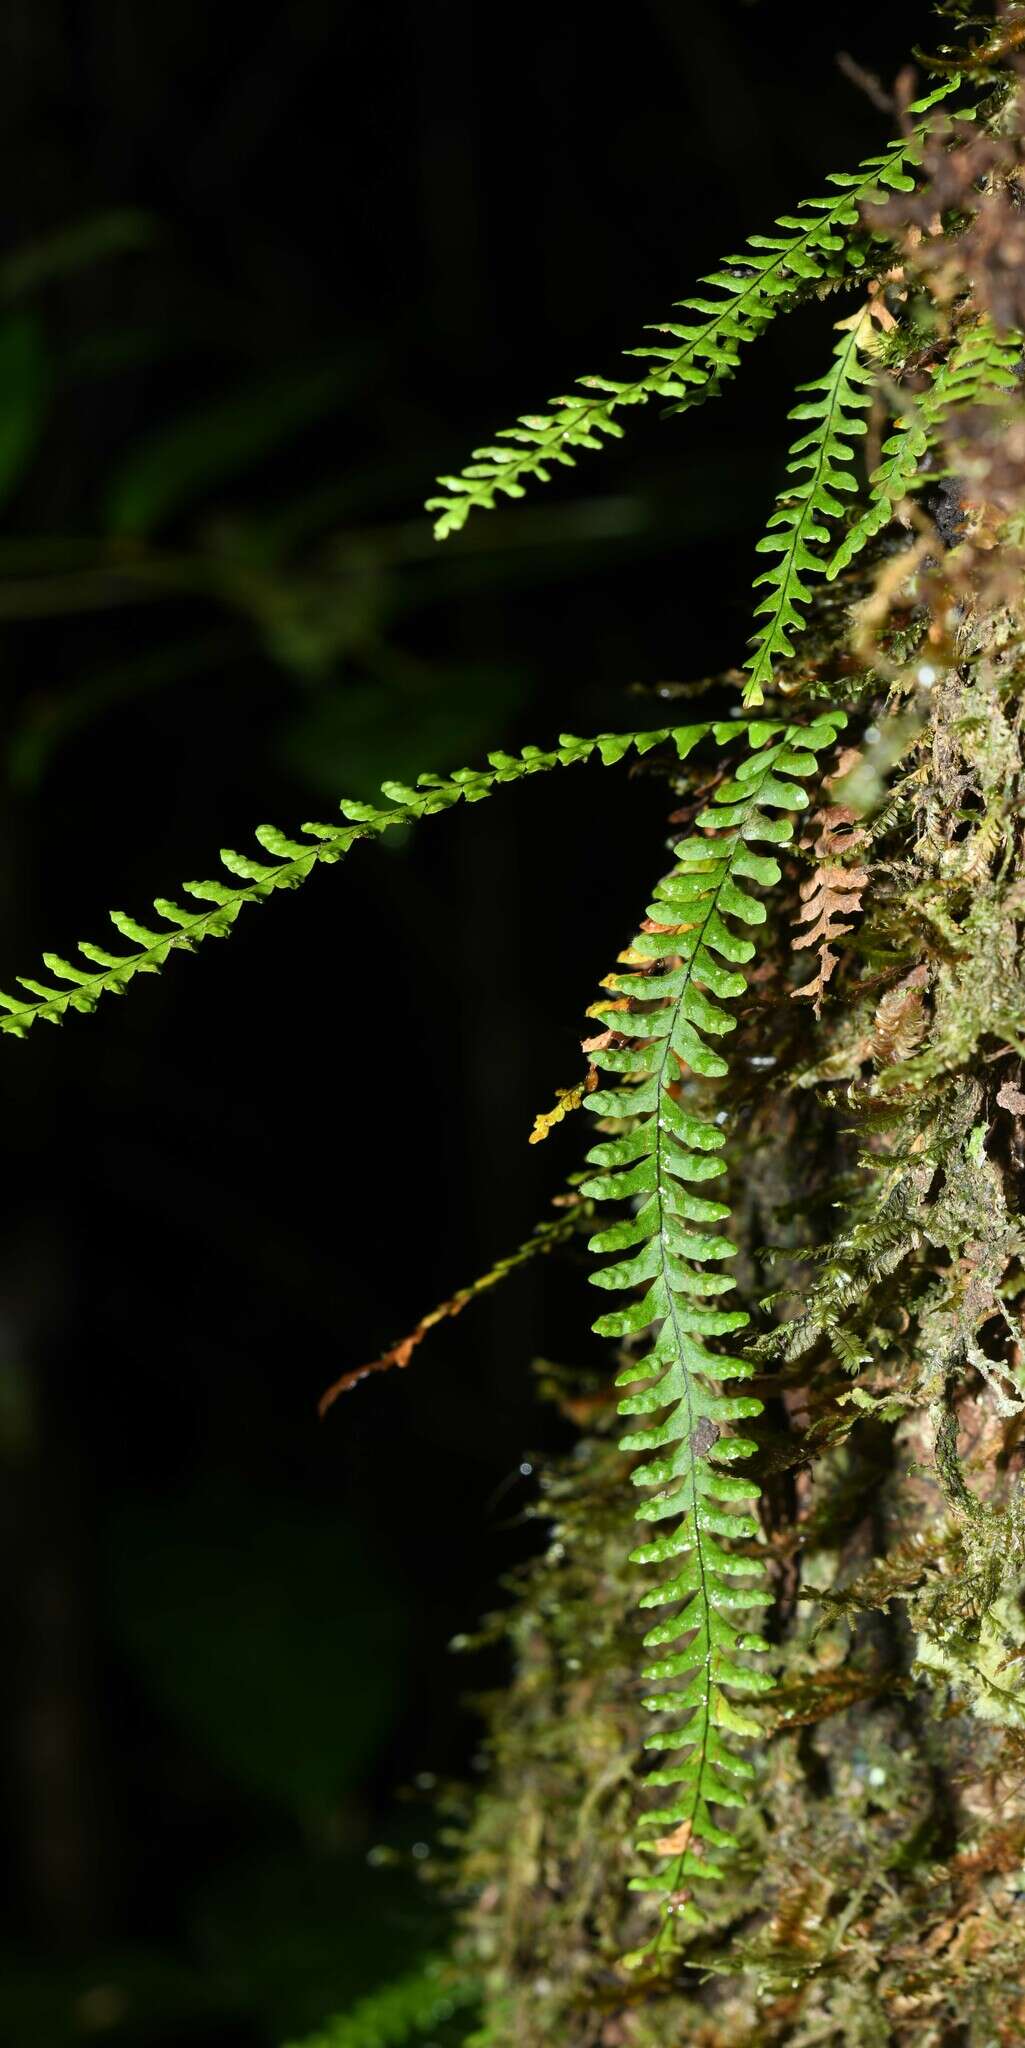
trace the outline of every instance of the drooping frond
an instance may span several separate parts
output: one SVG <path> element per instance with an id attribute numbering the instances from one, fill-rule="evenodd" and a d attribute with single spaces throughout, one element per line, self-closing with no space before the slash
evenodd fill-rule
<path id="1" fill-rule="evenodd" d="M 292 2048 L 403 2048 L 403 2044 L 437 2032 L 450 2019 L 477 2003 L 480 1988 L 471 1978 L 457 1976 L 449 1963 L 439 1959 L 432 1959 L 417 1970 L 411 1971 L 358 2001 L 350 2010 L 331 2019 L 313 2036 L 292 2044 Z"/>
<path id="2" fill-rule="evenodd" d="M 755 611 L 762 622 L 751 642 L 752 652 L 744 666 L 750 673 L 744 694 L 745 704 L 761 704 L 776 661 L 793 655 L 792 636 L 805 626 L 801 609 L 811 597 L 807 577 L 825 574 L 825 561 L 820 551 L 830 536 L 825 522 L 840 517 L 845 509 L 840 493 L 855 492 L 852 438 L 866 433 L 865 413 L 870 401 L 874 373 L 861 357 L 871 341 L 871 324 L 866 310 L 838 324 L 842 332 L 829 371 L 799 388 L 810 395 L 794 407 L 788 417 L 813 424 L 791 447 L 786 473 L 801 479 L 781 491 L 765 537 L 756 544 L 758 553 L 779 553 L 780 560 L 755 579 L 755 589 L 767 588 Z"/>
<path id="3" fill-rule="evenodd" d="M 997 336 L 984 318 L 962 332 L 948 357 L 936 369 L 927 390 L 913 396 L 910 407 L 895 420 L 893 431 L 883 445 L 882 459 L 869 480 L 868 505 L 843 537 L 826 570 L 827 579 L 833 580 L 892 519 L 895 506 L 926 478 L 919 467 L 928 451 L 935 447 L 940 428 L 952 414 L 970 405 L 1000 403 L 1013 390 L 1022 347 L 1020 335 Z M 929 480 L 936 481 L 936 470 L 931 470 Z"/>
<path id="4" fill-rule="evenodd" d="M 487 769 L 459 769 L 447 778 L 425 772 L 414 788 L 391 780 L 382 785 L 388 807 L 343 798 L 340 807 L 347 824 L 308 823 L 302 826 L 303 840 L 295 841 L 270 824 L 257 827 L 255 838 L 269 861 L 223 849 L 219 858 L 235 886 L 218 879 L 183 883 L 183 892 L 202 906 L 195 909 L 164 897 L 153 902 L 162 926 L 154 930 L 121 911 L 110 912 L 111 923 L 133 950 L 116 954 L 89 942 L 78 942 L 79 965 L 52 951 L 43 955 L 44 968 L 64 989 L 22 975 L 16 978 L 31 1000 L 0 992 L 0 1031 L 22 1038 L 37 1018 L 58 1024 L 68 1011 L 92 1012 L 103 993 L 120 994 L 138 974 L 157 972 L 175 950 L 189 952 L 204 938 L 228 936 L 243 907 L 302 884 L 319 864 L 334 864 L 357 842 L 447 810 L 459 803 L 478 803 L 497 788 L 537 773 L 599 757 L 606 766 L 617 763 L 632 750 L 640 754 L 671 740 L 681 760 L 711 728 L 708 721 L 688 726 L 585 738 L 564 734 L 554 751 L 526 746 L 518 756 L 493 751 Z"/>
<path id="5" fill-rule="evenodd" d="M 318 1404 L 319 1415 L 324 1416 L 338 1398 L 369 1376 L 396 1368 L 403 1369 L 409 1365 L 414 1351 L 433 1328 L 444 1321 L 459 1315 L 466 1306 L 536 1257 L 546 1255 L 569 1241 L 585 1226 L 590 1214 L 590 1204 L 582 1197 L 566 1196 L 561 1214 L 553 1219 L 545 1219 L 536 1225 L 529 1238 L 512 1251 L 496 1259 L 486 1271 L 422 1316 L 408 1334 L 368 1363 L 346 1370 L 325 1390 Z"/>
<path id="6" fill-rule="evenodd" d="M 827 181 L 840 189 L 824 197 L 801 202 L 797 212 L 779 217 L 772 234 L 751 236 L 741 252 L 725 258 L 720 268 L 700 280 L 720 296 L 692 295 L 677 304 L 685 318 L 662 323 L 651 330 L 670 339 L 628 351 L 649 365 L 640 377 L 623 381 L 592 375 L 576 380 L 580 390 L 552 399 L 546 412 L 522 415 L 515 426 L 500 430 L 497 444 L 479 448 L 461 474 L 439 478 L 444 493 L 427 501 L 439 540 L 462 528 L 472 509 L 494 509 L 498 493 L 520 498 L 529 480 L 549 481 L 549 464 L 573 465 L 577 450 L 600 448 L 603 437 L 621 437 L 620 412 L 655 400 L 685 411 L 713 394 L 737 366 L 741 346 L 757 338 L 773 317 L 802 293 L 845 271 L 852 242 L 864 243 L 859 207 L 883 199 L 887 190 L 910 190 L 932 108 L 960 85 L 956 74 L 914 104 L 909 112 L 922 117 L 910 133 L 863 162 L 855 172 L 830 174 Z"/>
<path id="7" fill-rule="evenodd" d="M 679 1561 L 672 1576 L 643 1595 L 642 1606 L 674 1608 L 644 1639 L 658 1655 L 644 1674 L 652 1682 L 685 1680 L 682 1689 L 657 1690 L 644 1703 L 653 1713 L 675 1717 L 648 1739 L 652 1750 L 689 1753 L 654 1772 L 649 1782 L 673 1788 L 670 1804 L 643 1817 L 660 1874 L 635 1880 L 636 1889 L 655 1891 L 684 1924 L 702 1920 L 690 1887 L 722 1876 L 714 1851 L 731 1849 L 735 1838 L 712 1818 L 712 1807 L 742 1807 L 754 1770 L 728 1740 L 759 1732 L 731 1695 L 765 1691 L 771 1682 L 745 1660 L 769 1646 L 735 1617 L 766 1604 L 763 1571 L 752 1551 L 759 1524 L 737 1504 L 758 1496 L 758 1486 L 728 1470 L 756 1449 L 751 1439 L 731 1433 L 731 1424 L 762 1411 L 757 1397 L 717 1391 L 718 1383 L 747 1380 L 756 1368 L 744 1358 L 714 1350 L 707 1341 L 743 1328 L 747 1314 L 713 1305 L 733 1284 L 720 1268 L 736 1249 L 722 1230 L 729 1208 L 693 1192 L 693 1185 L 722 1175 L 723 1129 L 686 1105 L 688 1076 L 722 1077 L 728 1066 L 711 1044 L 736 1024 L 724 1004 L 742 994 L 754 945 L 738 928 L 764 922 L 765 906 L 741 884 L 771 885 L 781 878 L 776 859 L 752 851 L 752 841 L 784 846 L 794 833 L 789 814 L 808 804 L 802 784 L 846 720 L 837 710 L 804 729 L 760 721 L 749 728 L 750 752 L 675 850 L 675 868 L 656 890 L 648 919 L 625 958 L 634 971 L 609 976 L 610 1001 L 595 1010 L 609 1024 L 608 1044 L 590 1047 L 595 1064 L 624 1077 L 619 1087 L 588 1096 L 588 1108 L 620 1128 L 587 1155 L 599 1172 L 581 1184 L 588 1198 L 635 1203 L 634 1211 L 591 1239 L 592 1250 L 629 1254 L 598 1269 L 594 1282 L 607 1289 L 645 1289 L 640 1298 L 601 1317 L 594 1327 L 600 1335 L 634 1340 L 657 1325 L 652 1344 L 621 1371 L 618 1384 L 643 1385 L 620 1402 L 622 1414 L 658 1417 L 625 1437 L 622 1448 L 651 1455 L 633 1474 L 636 1485 L 657 1489 L 638 1509 L 638 1519 L 672 1525 L 633 1554 L 639 1563 Z"/>

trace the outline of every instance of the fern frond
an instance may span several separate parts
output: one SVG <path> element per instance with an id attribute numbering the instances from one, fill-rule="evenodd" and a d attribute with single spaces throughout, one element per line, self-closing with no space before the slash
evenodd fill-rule
<path id="1" fill-rule="evenodd" d="M 746 1326 L 746 1313 L 706 1305 L 734 1284 L 719 1268 L 736 1250 L 722 1230 L 729 1208 L 690 1189 L 722 1173 L 723 1129 L 685 1107 L 678 1083 L 688 1074 L 721 1078 L 728 1066 L 711 1044 L 736 1024 L 724 1004 L 742 993 L 754 945 L 737 928 L 763 923 L 766 909 L 741 883 L 773 884 L 781 874 L 775 858 L 751 851 L 752 841 L 780 847 L 792 839 L 790 813 L 808 804 L 802 784 L 846 720 L 833 710 L 805 729 L 761 721 L 749 729 L 751 751 L 676 849 L 676 868 L 657 887 L 649 918 L 626 957 L 642 971 L 609 976 L 611 1043 L 591 1053 L 597 1065 L 625 1077 L 622 1086 L 588 1096 L 590 1110 L 627 1126 L 587 1155 L 599 1172 L 582 1183 L 581 1193 L 598 1201 L 640 1199 L 635 1212 L 593 1237 L 593 1251 L 629 1253 L 592 1276 L 603 1289 L 645 1289 L 641 1298 L 600 1318 L 593 1327 L 602 1336 L 635 1339 L 655 1324 L 661 1326 L 646 1353 L 622 1370 L 617 1384 L 646 1383 L 619 1403 L 622 1414 L 662 1417 L 623 1438 L 623 1449 L 657 1454 L 634 1471 L 635 1484 L 658 1490 L 637 1510 L 639 1519 L 673 1526 L 632 1554 L 639 1563 L 681 1559 L 677 1573 L 642 1596 L 642 1607 L 675 1606 L 676 1613 L 647 1633 L 645 1646 L 661 1653 L 644 1674 L 651 1682 L 686 1680 L 682 1690 L 656 1691 L 644 1702 L 653 1713 L 687 1717 L 685 1726 L 660 1727 L 647 1746 L 689 1755 L 654 1772 L 648 1782 L 675 1788 L 670 1804 L 643 1819 L 659 1836 L 648 1848 L 664 1860 L 659 1876 L 634 1880 L 635 1889 L 653 1890 L 684 1924 L 702 1920 L 689 1888 L 724 1874 L 711 1852 L 732 1848 L 735 1839 L 712 1819 L 711 1806 L 742 1807 L 754 1769 L 728 1742 L 759 1731 L 730 1695 L 765 1691 L 772 1683 L 744 1660 L 769 1646 L 733 1617 L 767 1603 L 762 1567 L 749 1551 L 759 1524 L 736 1505 L 758 1496 L 758 1486 L 727 1469 L 756 1449 L 750 1438 L 730 1433 L 730 1424 L 762 1412 L 757 1397 L 716 1391 L 717 1383 L 749 1379 L 755 1368 L 747 1359 L 714 1351 L 706 1341 Z"/>
<path id="2" fill-rule="evenodd" d="M 931 110 L 961 84 L 956 74 L 914 104 L 910 111 L 925 118 L 907 135 L 863 162 L 855 172 L 830 174 L 827 181 L 840 189 L 825 197 L 800 202 L 797 214 L 780 216 L 772 234 L 751 236 L 744 248 L 700 281 L 721 296 L 691 296 L 677 303 L 686 318 L 657 325 L 651 331 L 672 338 L 664 345 L 647 344 L 626 353 L 645 359 L 650 365 L 639 378 L 624 381 L 589 375 L 576 380 L 580 390 L 552 399 L 546 412 L 521 416 L 516 425 L 499 431 L 499 444 L 475 449 L 472 460 L 459 475 L 440 477 L 444 493 L 427 500 L 427 509 L 437 514 L 435 532 L 440 540 L 461 529 L 473 509 L 494 509 L 498 493 L 521 498 L 528 480 L 549 481 L 549 464 L 574 465 L 577 450 L 600 448 L 603 438 L 619 438 L 624 430 L 617 415 L 652 400 L 673 402 L 673 410 L 686 410 L 713 395 L 737 367 L 740 347 L 758 337 L 774 316 L 804 292 L 843 272 L 849 260 L 849 231 L 862 234 L 858 207 L 884 198 L 886 190 L 910 190 Z"/>
<path id="3" fill-rule="evenodd" d="M 997 336 L 986 319 L 980 321 L 961 333 L 950 355 L 936 369 L 928 389 L 913 398 L 908 410 L 895 419 L 893 431 L 882 447 L 882 459 L 869 480 L 869 503 L 838 545 L 825 573 L 830 581 L 846 568 L 864 546 L 891 522 L 896 504 L 925 480 L 919 469 L 923 458 L 936 443 L 940 429 L 951 414 L 969 405 L 998 403 L 1013 391 L 1022 347 L 1020 335 Z M 936 471 L 929 472 L 929 481 L 935 481 Z"/>
<path id="4" fill-rule="evenodd" d="M 671 740 L 681 761 L 714 726 L 707 721 L 695 725 L 584 738 L 564 733 L 554 751 L 526 746 L 519 755 L 492 752 L 487 769 L 458 769 L 449 777 L 423 773 L 414 788 L 391 780 L 382 785 L 387 807 L 344 798 L 339 806 L 348 824 L 309 823 L 302 826 L 303 840 L 295 841 L 270 824 L 257 827 L 255 837 L 269 861 L 223 849 L 219 858 L 235 886 L 218 879 L 183 883 L 183 892 L 204 907 L 196 909 L 164 897 L 153 900 L 161 925 L 156 930 L 117 910 L 109 914 L 117 933 L 133 943 L 130 952 L 114 953 L 89 942 L 78 942 L 79 964 L 50 951 L 43 955 L 44 968 L 64 989 L 27 977 L 16 977 L 32 1001 L 0 992 L 0 1032 L 23 1038 L 37 1018 L 58 1024 L 69 1011 L 92 1012 L 103 994 L 120 994 L 138 974 L 158 972 L 174 951 L 191 952 L 202 939 L 228 936 L 243 907 L 301 885 L 318 865 L 331 865 L 343 857 L 353 844 L 450 809 L 458 803 L 477 803 L 498 788 L 534 774 L 600 757 L 604 765 L 614 765 L 632 751 L 640 754 Z"/>
<path id="5" fill-rule="evenodd" d="M 322 1418 L 339 1397 L 373 1374 L 408 1366 L 414 1351 L 432 1329 L 444 1320 L 454 1318 L 471 1302 L 539 1255 L 545 1255 L 569 1241 L 585 1226 L 591 1206 L 581 1198 L 565 1196 L 563 1213 L 555 1219 L 545 1219 L 536 1225 L 529 1238 L 512 1251 L 496 1259 L 486 1271 L 425 1314 L 408 1334 L 368 1363 L 347 1370 L 326 1389 L 318 1402 L 318 1411 Z"/>
<path id="6" fill-rule="evenodd" d="M 792 446 L 786 472 L 802 479 L 781 491 L 765 537 L 756 544 L 758 553 L 778 553 L 781 559 L 755 579 L 755 590 L 766 585 L 767 593 L 756 606 L 756 618 L 765 617 L 752 640 L 752 652 L 744 666 L 750 674 L 744 692 L 745 704 L 761 705 L 776 659 L 793 656 L 792 635 L 805 627 L 801 610 L 811 596 L 806 578 L 825 573 L 825 562 L 818 551 L 829 538 L 826 521 L 840 517 L 845 509 L 840 493 L 855 492 L 852 438 L 867 432 L 866 420 L 858 416 L 869 406 L 874 373 L 858 353 L 869 345 L 872 327 L 866 309 L 837 324 L 842 332 L 829 371 L 798 389 L 811 395 L 792 408 L 789 418 L 814 423 Z"/>
<path id="7" fill-rule="evenodd" d="M 348 2012 L 332 2018 L 315 2034 L 290 2048 L 402 2048 L 405 2043 L 443 2026 L 449 2019 L 477 2003 L 481 1991 L 472 1979 L 455 1977 L 442 1961 L 434 1959 L 357 2002 Z"/>

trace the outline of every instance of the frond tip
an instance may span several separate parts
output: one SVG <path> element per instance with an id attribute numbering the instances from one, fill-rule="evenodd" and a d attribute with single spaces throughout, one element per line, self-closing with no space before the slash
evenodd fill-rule
<path id="1" fill-rule="evenodd" d="M 546 1255 L 572 1240 L 590 1213 L 590 1206 L 581 1198 L 572 1197 L 557 1219 L 538 1222 L 529 1238 L 511 1252 L 496 1259 L 486 1271 L 422 1316 L 407 1335 L 369 1362 L 345 1371 L 324 1391 L 318 1403 L 318 1411 L 322 1419 L 339 1397 L 373 1374 L 408 1367 L 415 1350 L 433 1328 L 443 1321 L 457 1317 L 466 1306 L 536 1257 Z"/>
<path id="2" fill-rule="evenodd" d="M 594 1252 L 623 1254 L 591 1276 L 604 1289 L 645 1291 L 594 1324 L 598 1335 L 634 1340 L 657 1325 L 653 1341 L 620 1372 L 618 1384 L 639 1388 L 620 1401 L 620 1413 L 650 1418 L 623 1439 L 623 1449 L 646 1455 L 632 1476 L 638 1487 L 656 1489 L 637 1510 L 639 1520 L 671 1526 L 632 1553 L 639 1564 L 674 1562 L 673 1575 L 644 1594 L 640 1605 L 674 1609 L 644 1640 L 657 1655 L 643 1675 L 657 1687 L 644 1703 L 661 1721 L 646 1746 L 660 1752 L 689 1752 L 652 1773 L 648 1783 L 673 1789 L 670 1802 L 642 1818 L 657 1838 L 639 1845 L 661 1861 L 657 1873 L 633 1880 L 635 1888 L 657 1893 L 664 1910 L 656 1947 L 670 1922 L 701 1923 L 692 1888 L 724 1875 L 715 1853 L 732 1849 L 735 1838 L 712 1818 L 711 1807 L 741 1807 L 754 1769 L 732 1744 L 759 1731 L 732 1696 L 764 1692 L 772 1683 L 747 1660 L 769 1646 L 738 1617 L 767 1603 L 763 1569 L 753 1550 L 760 1526 L 744 1507 L 760 1489 L 729 1469 L 756 1449 L 732 1424 L 761 1413 L 762 1402 L 750 1394 L 720 1391 L 723 1383 L 744 1383 L 756 1369 L 748 1359 L 712 1349 L 708 1341 L 744 1328 L 748 1315 L 716 1305 L 734 1284 L 721 1268 L 736 1252 L 724 1229 L 729 1207 L 692 1190 L 723 1173 L 724 1130 L 689 1106 L 690 1076 L 722 1077 L 728 1066 L 713 1045 L 736 1025 L 725 1004 L 745 991 L 743 969 L 756 950 L 744 931 L 765 921 L 765 906 L 741 884 L 772 885 L 781 877 L 775 858 L 752 851 L 752 841 L 784 846 L 794 833 L 789 813 L 807 806 L 802 782 L 816 772 L 816 753 L 831 744 L 846 718 L 837 710 L 805 728 L 762 722 L 750 726 L 750 752 L 675 850 L 675 869 L 656 889 L 649 916 L 626 956 L 637 970 L 609 977 L 609 1044 L 592 1052 L 596 1065 L 624 1077 L 618 1087 L 590 1095 L 587 1104 L 615 1132 L 587 1155 L 597 1171 L 580 1189 L 593 1200 L 631 1201 L 631 1213 L 590 1239 Z"/>
<path id="3" fill-rule="evenodd" d="M 829 538 L 827 522 L 839 518 L 846 509 L 841 495 L 855 492 L 852 439 L 866 433 L 865 413 L 870 402 L 874 374 L 860 354 L 868 347 L 871 329 L 867 311 L 863 310 L 842 322 L 832 364 L 826 374 L 798 388 L 809 395 L 792 409 L 789 418 L 812 423 L 791 447 L 786 473 L 798 479 L 781 491 L 766 534 L 756 547 L 759 553 L 778 553 L 781 559 L 755 579 L 755 589 L 766 586 L 766 594 L 756 607 L 756 617 L 764 618 L 752 641 L 752 652 L 745 665 L 750 674 L 744 693 L 744 703 L 761 705 L 776 660 L 794 654 L 792 636 L 804 628 L 802 609 L 810 599 L 809 577 L 826 575 L 826 564 L 819 551 Z"/>

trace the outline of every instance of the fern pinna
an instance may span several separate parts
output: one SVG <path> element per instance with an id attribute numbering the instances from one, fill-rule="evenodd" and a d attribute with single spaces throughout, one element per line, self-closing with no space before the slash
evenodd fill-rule
<path id="1" fill-rule="evenodd" d="M 652 1344 L 621 1371 L 618 1384 L 646 1383 L 619 1403 L 623 1415 L 669 1414 L 625 1436 L 623 1449 L 656 1455 L 634 1470 L 635 1484 L 658 1490 L 638 1508 L 638 1519 L 674 1525 L 634 1552 L 639 1563 L 679 1561 L 673 1575 L 642 1596 L 642 1606 L 677 1609 L 645 1637 L 646 1648 L 664 1652 L 644 1672 L 648 1681 L 687 1679 L 683 1689 L 651 1694 L 647 1708 L 675 1720 L 648 1738 L 652 1750 L 690 1753 L 653 1773 L 649 1783 L 676 1788 L 671 1803 L 645 1815 L 644 1827 L 659 1829 L 660 1873 L 632 1880 L 636 1888 L 654 1891 L 684 1923 L 702 1918 L 686 1887 L 722 1874 L 710 1850 L 731 1848 L 735 1838 L 712 1819 L 709 1805 L 742 1806 L 752 1767 L 728 1741 L 759 1732 L 730 1695 L 765 1691 L 772 1681 L 743 1659 L 769 1645 L 732 1617 L 766 1604 L 764 1573 L 750 1549 L 759 1524 L 736 1504 L 758 1496 L 758 1485 L 725 1469 L 753 1454 L 756 1444 L 727 1426 L 762 1412 L 756 1396 L 717 1391 L 718 1384 L 747 1380 L 755 1369 L 746 1359 L 709 1349 L 707 1341 L 744 1328 L 746 1312 L 707 1305 L 734 1285 L 719 1268 L 736 1250 L 721 1228 L 730 1209 L 691 1190 L 722 1173 L 723 1128 L 687 1103 L 690 1076 L 722 1078 L 728 1063 L 708 1042 L 732 1031 L 736 1020 L 722 1005 L 742 994 L 754 944 L 737 929 L 763 923 L 765 906 L 741 884 L 772 885 L 781 878 L 778 862 L 752 845 L 784 846 L 792 837 L 791 814 L 809 802 L 802 783 L 816 771 L 816 753 L 833 742 L 845 716 L 837 711 L 802 729 L 761 721 L 748 729 L 750 751 L 675 849 L 675 869 L 657 886 L 648 919 L 625 956 L 631 971 L 608 977 L 612 996 L 593 1011 L 611 1027 L 589 1050 L 597 1067 L 626 1076 L 622 1085 L 587 1097 L 589 1110 L 627 1129 L 594 1147 L 587 1159 L 602 1171 L 583 1182 L 582 1193 L 597 1200 L 641 1199 L 635 1211 L 591 1238 L 593 1251 L 630 1251 L 592 1276 L 605 1289 L 646 1289 L 641 1298 L 598 1319 L 597 1334 L 631 1340 L 658 1325 Z"/>

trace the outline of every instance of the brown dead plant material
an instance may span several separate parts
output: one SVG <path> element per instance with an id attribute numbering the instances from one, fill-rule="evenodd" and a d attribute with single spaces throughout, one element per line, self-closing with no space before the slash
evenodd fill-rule
<path id="1" fill-rule="evenodd" d="M 586 1205 L 575 1199 L 556 1220 L 540 1222 L 529 1238 L 512 1252 L 501 1258 L 485 1273 L 425 1314 L 408 1334 L 373 1360 L 344 1372 L 322 1394 L 318 1403 L 318 1414 L 323 1417 L 339 1397 L 373 1374 L 408 1367 L 415 1350 L 433 1327 L 445 1320 L 454 1318 L 471 1302 L 536 1256 L 545 1255 L 574 1236 L 578 1227 L 579 1213 Z"/>
<path id="2" fill-rule="evenodd" d="M 915 969 L 895 987 L 884 994 L 876 1007 L 867 1048 L 868 1055 L 882 1068 L 907 1059 L 921 1041 L 925 1031 L 924 993 L 929 977 L 928 968 L 922 966 Z"/>
<path id="3" fill-rule="evenodd" d="M 692 1821 L 686 1818 L 671 1832 L 659 1838 L 652 1843 L 653 1850 L 661 1855 L 680 1855 L 691 1846 Z"/>
<path id="4" fill-rule="evenodd" d="M 794 952 L 814 947 L 819 951 L 818 973 L 812 980 L 791 992 L 792 996 L 812 999 L 816 1016 L 820 1014 L 823 995 L 838 963 L 838 955 L 832 951 L 832 940 L 849 934 L 855 927 L 848 919 L 861 909 L 863 893 L 869 882 L 868 871 L 861 867 L 844 865 L 842 856 L 860 847 L 866 836 L 853 810 L 843 805 L 828 805 L 817 814 L 814 851 L 820 860 L 813 874 L 800 885 L 801 908 L 797 915 L 797 924 L 810 926 L 791 940 Z"/>

